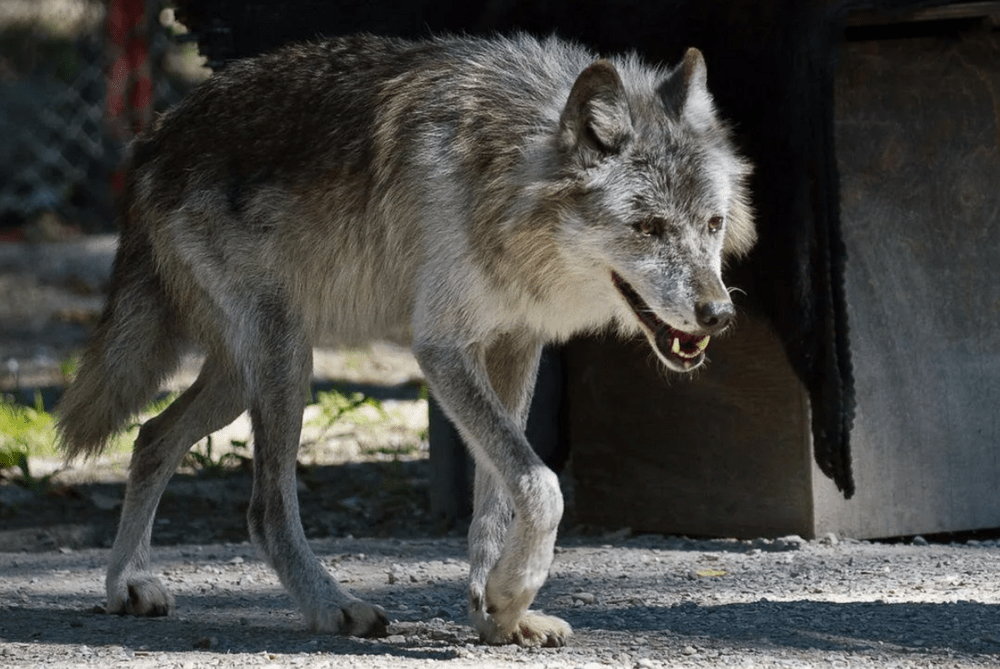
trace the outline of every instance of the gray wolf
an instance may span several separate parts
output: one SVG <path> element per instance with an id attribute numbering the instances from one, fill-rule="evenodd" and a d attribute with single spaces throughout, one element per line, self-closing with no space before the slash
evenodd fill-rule
<path id="1" fill-rule="evenodd" d="M 248 410 L 254 432 L 253 487 L 248 514 L 249 533 L 314 630 L 369 636 L 385 633 L 386 613 L 346 592 L 313 555 L 302 532 L 294 469 L 314 344 L 388 337 L 409 341 L 435 397 L 458 427 L 476 462 L 470 553 L 469 603 L 472 621 L 484 642 L 562 646 L 572 631 L 564 621 L 528 609 L 548 574 L 563 504 L 557 477 L 537 457 L 523 435 L 541 344 L 612 327 L 625 334 L 643 333 L 665 367 L 684 373 L 701 365 L 709 339 L 733 322 L 734 308 L 720 274 L 726 259 L 747 251 L 755 238 L 747 191 L 748 163 L 738 155 L 707 89 L 704 57 L 693 48 L 673 70 L 648 67 L 635 56 L 604 59 L 557 39 L 443 37 L 417 42 L 361 36 L 297 45 L 228 67 L 201 85 L 133 144 L 120 216 L 121 234 L 108 304 L 57 413 L 66 455 L 92 455 L 151 398 L 187 346 L 198 345 L 207 355 L 199 377 L 170 407 L 143 425 L 135 443 L 121 519 L 107 574 L 107 610 L 138 615 L 166 615 L 173 598 L 148 568 L 153 517 L 165 485 L 191 445 Z"/>

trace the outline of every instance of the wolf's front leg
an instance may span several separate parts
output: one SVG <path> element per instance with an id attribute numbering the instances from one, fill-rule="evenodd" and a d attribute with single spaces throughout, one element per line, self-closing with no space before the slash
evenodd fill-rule
<path id="1" fill-rule="evenodd" d="M 471 571 L 470 576 L 470 609 L 473 621 L 483 641 L 493 644 L 514 643 L 526 646 L 563 646 L 571 633 L 571 627 L 563 620 L 528 609 L 548 575 L 556 536 L 555 528 L 533 527 L 533 523 L 520 521 L 527 516 L 523 512 L 511 519 L 511 504 L 501 483 L 481 467 L 477 467 L 476 509 L 469 533 Z M 561 516 L 562 502 L 561 495 L 557 500 L 540 498 L 536 502 L 537 507 L 547 503 L 549 509 L 538 509 L 537 517 L 556 516 L 555 526 Z"/>
<path id="2" fill-rule="evenodd" d="M 560 619 L 527 610 L 547 577 L 562 509 L 562 498 L 556 476 L 536 456 L 523 434 L 540 352 L 536 339 L 508 335 L 498 338 L 488 349 L 466 346 L 446 346 L 417 341 L 416 353 L 440 403 L 459 428 L 477 463 L 475 511 L 470 530 L 470 608 L 474 624 L 485 643 L 562 646 L 571 632 L 568 625 Z"/>

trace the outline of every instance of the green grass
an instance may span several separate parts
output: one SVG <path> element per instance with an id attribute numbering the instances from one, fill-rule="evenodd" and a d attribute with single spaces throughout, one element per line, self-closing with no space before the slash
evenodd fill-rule
<path id="1" fill-rule="evenodd" d="M 402 443 L 397 445 L 390 445 L 374 447 L 362 447 L 361 452 L 368 455 L 379 455 L 390 456 L 394 458 L 414 456 L 420 453 L 421 449 L 419 443 Z"/>
<path id="2" fill-rule="evenodd" d="M 188 467 L 203 476 L 214 478 L 219 478 L 234 470 L 240 469 L 249 470 L 252 461 L 248 449 L 248 442 L 239 440 L 230 440 L 230 450 L 220 452 L 216 450 L 213 454 L 213 439 L 211 434 L 194 446 L 186 455 L 182 466 Z"/>
<path id="3" fill-rule="evenodd" d="M 349 396 L 336 390 L 317 392 L 316 403 L 320 408 L 322 414 L 313 420 L 312 424 L 323 429 L 330 429 L 342 418 L 350 416 L 360 424 L 377 422 L 379 419 L 384 420 L 388 417 L 381 403 L 376 399 L 359 392 L 354 393 Z M 360 410 L 364 407 L 372 407 L 379 415 L 380 419 L 366 418 Z"/>
<path id="4" fill-rule="evenodd" d="M 33 454 L 43 454 L 48 455 L 56 453 L 54 447 L 56 434 L 52 415 L 44 409 L 40 393 L 36 393 L 34 407 L 28 407 L 17 403 L 11 398 L 6 396 L 0 399 L 0 451 L 23 450 L 29 451 Z"/>
<path id="5" fill-rule="evenodd" d="M 29 458 L 61 458 L 54 416 L 44 408 L 40 394 L 36 393 L 34 406 L 24 406 L 8 395 L 0 396 L 0 473 L 8 473 L 16 483 L 35 489 L 47 485 L 53 474 L 37 478 L 30 469 Z M 110 439 L 106 453 L 120 454 L 129 452 L 136 436 L 138 423 Z M 153 403 L 144 413 L 153 414 L 163 410 L 176 396 L 171 396 Z"/>
<path id="6" fill-rule="evenodd" d="M 47 485 L 52 474 L 40 478 L 34 476 L 29 466 L 29 458 L 60 458 L 54 415 L 44 409 L 40 395 L 36 395 L 35 405 L 31 407 L 21 405 L 8 396 L 0 396 L 0 473 L 27 487 L 38 488 Z M 316 404 L 320 407 L 320 414 L 310 422 L 324 434 L 333 429 L 339 421 L 349 417 L 359 425 L 376 425 L 391 418 L 379 401 L 360 393 L 347 395 L 338 391 L 318 392 Z M 232 441 L 229 448 L 218 448 L 209 437 L 194 447 L 185 460 L 184 465 L 207 476 L 220 476 L 234 469 L 247 467 L 251 460 L 246 442 Z M 125 431 L 112 438 L 105 453 L 112 454 L 125 454 L 130 451 L 141 422 L 137 421 Z M 419 449 L 418 444 L 402 444 L 397 446 L 383 446 L 365 451 L 394 457 L 414 455 Z M 158 414 L 177 398 L 175 393 L 154 402 L 141 413 L 142 418 Z M 72 373 L 72 361 L 66 373 Z"/>
<path id="7" fill-rule="evenodd" d="M 16 403 L 11 398 L 5 397 L 0 401 L 0 469 L 13 471 L 15 480 L 31 490 L 46 487 L 52 475 L 41 477 L 35 477 L 29 467 L 29 455 L 35 455 L 41 452 L 54 453 L 56 438 L 53 416 L 43 408 L 41 394 L 36 394 L 34 407 L 27 407 Z"/>

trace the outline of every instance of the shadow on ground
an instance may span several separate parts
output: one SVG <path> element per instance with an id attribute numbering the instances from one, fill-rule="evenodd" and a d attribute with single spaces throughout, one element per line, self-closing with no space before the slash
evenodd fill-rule
<path id="1" fill-rule="evenodd" d="M 680 645 L 695 644 L 733 653 L 779 647 L 826 652 L 868 652 L 963 657 L 987 661 L 1000 660 L 1000 643 L 994 637 L 1000 607 L 970 602 L 926 604 L 900 603 L 836 603 L 804 600 L 787 602 L 761 602 L 713 606 L 683 605 L 671 607 L 636 606 L 624 609 L 610 609 L 598 606 L 570 610 L 546 609 L 570 622 L 576 630 L 574 645 L 588 646 L 607 642 L 607 635 L 658 636 Z M 387 639 L 352 639 L 306 633 L 285 596 L 271 591 L 237 596 L 204 595 L 179 598 L 179 614 L 169 618 L 145 619 L 111 616 L 86 610 L 59 608 L 59 602 L 38 598 L 29 606 L 10 606 L 5 613 L 20 620 L 17 633 L 3 629 L 4 642 L 92 645 L 115 644 L 151 653 L 202 650 L 207 653 L 285 653 L 318 652 L 449 660 L 459 648 L 476 641 L 473 631 L 464 624 L 464 616 L 453 616 L 465 631 L 436 635 L 420 620 L 420 613 L 395 611 L 392 604 L 398 591 L 393 589 L 360 590 L 357 594 L 385 604 L 393 623 Z M 433 607 L 453 606 L 460 584 L 450 583 L 428 586 L 404 586 Z"/>

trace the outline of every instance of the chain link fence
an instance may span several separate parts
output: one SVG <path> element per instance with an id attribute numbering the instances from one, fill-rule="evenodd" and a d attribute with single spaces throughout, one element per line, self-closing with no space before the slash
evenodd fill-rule
<path id="1" fill-rule="evenodd" d="M 121 59 L 110 39 L 114 23 L 107 18 L 115 9 L 114 0 L 3 0 L 0 4 L 0 235 L 10 238 L 22 237 L 26 229 L 47 237 L 57 233 L 50 229 L 39 231 L 32 225 L 45 220 L 50 228 L 87 232 L 114 231 L 112 206 L 114 174 L 130 136 L 151 111 L 160 111 L 179 99 L 194 82 L 206 74 L 192 45 L 179 45 L 171 12 L 157 0 L 131 1 L 132 7 L 139 7 L 139 22 L 134 29 L 144 42 L 143 80 L 152 99 L 148 108 L 123 119 L 108 86 Z"/>

